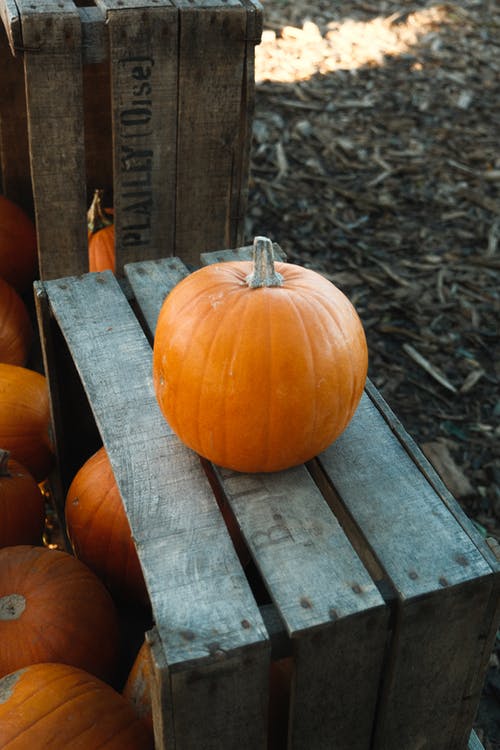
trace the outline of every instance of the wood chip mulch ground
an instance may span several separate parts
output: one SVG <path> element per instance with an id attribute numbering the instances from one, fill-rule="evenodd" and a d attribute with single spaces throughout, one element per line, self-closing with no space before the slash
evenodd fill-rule
<path id="1" fill-rule="evenodd" d="M 481 532 L 498 551 L 500 540 L 500 358 L 499 354 L 500 268 L 500 4 L 495 0 L 460 0 L 444 3 L 397 0 L 327 0 L 264 0 L 264 34 L 256 53 L 256 88 L 247 233 L 249 243 L 255 234 L 266 234 L 281 245 L 291 261 L 318 269 L 347 293 L 361 315 L 369 341 L 371 378 Z M 500 683 L 497 646 L 493 655 L 476 728 L 487 750 L 500 749 Z"/>

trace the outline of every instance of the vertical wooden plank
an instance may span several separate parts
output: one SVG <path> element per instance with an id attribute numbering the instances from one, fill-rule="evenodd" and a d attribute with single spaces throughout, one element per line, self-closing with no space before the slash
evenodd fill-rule
<path id="1" fill-rule="evenodd" d="M 396 619 L 389 664 L 381 698 L 375 746 L 384 750 L 412 750 L 417 747 L 439 750 L 458 750 L 465 747 L 476 709 L 470 699 L 471 675 L 484 649 L 484 627 L 487 614 L 491 617 L 491 599 L 494 593 L 496 574 L 481 552 L 425 478 L 369 398 L 365 394 L 351 423 L 341 437 L 318 459 L 331 484 L 397 592 Z"/>
<path id="2" fill-rule="evenodd" d="M 150 597 L 155 625 L 162 645 L 165 663 L 159 665 L 158 682 L 162 687 L 162 747 L 190 750 L 240 747 L 249 750 L 265 745 L 269 642 L 262 619 L 236 555 L 209 484 L 196 455 L 183 446 L 170 431 L 158 408 L 152 384 L 150 347 L 114 275 L 108 272 L 45 282 L 51 312 L 64 337 L 83 384 L 122 495 Z"/>
<path id="3" fill-rule="evenodd" d="M 18 0 L 22 25 L 31 168 L 38 238 L 40 277 L 55 278 L 85 271 L 87 267 L 86 188 L 84 148 L 80 18 L 75 5 L 69 0 L 45 0 L 35 4 L 28 0 Z"/>
<path id="4" fill-rule="evenodd" d="M 9 45 L 8 37 L 3 28 L 0 28 L 0 143 L 1 189 L 5 195 L 31 213 L 33 209 L 28 143 L 28 139 L 23 60 L 21 51 L 15 57 Z"/>
<path id="5" fill-rule="evenodd" d="M 122 274 L 124 264 L 135 260 L 157 258 L 173 254 L 175 209 L 177 102 L 177 69 L 178 13 L 167 0 L 161 0 L 154 5 L 146 0 L 99 0 L 98 5 L 106 12 L 110 46 L 112 117 L 113 124 L 115 233 L 117 273 Z"/>
<path id="6" fill-rule="evenodd" d="M 225 499 L 231 509 L 291 640 L 294 662 L 288 746 L 294 750 L 330 750 L 365 750 L 370 744 L 387 637 L 389 611 L 378 590 L 305 468 L 300 466 L 279 473 L 247 475 L 216 468 L 215 472 Z"/>
<path id="7" fill-rule="evenodd" d="M 109 56 L 109 44 L 105 13 L 98 6 L 78 8 L 80 14 L 82 33 L 83 81 L 85 146 L 85 163 L 87 179 L 87 207 L 91 202 L 95 189 L 104 190 L 105 205 L 110 207 L 112 203 L 113 189 L 113 156 L 111 110 L 111 90 Z"/>
<path id="8" fill-rule="evenodd" d="M 241 0 L 247 12 L 247 23 L 242 92 L 241 99 L 240 126 L 239 145 L 236 151 L 239 155 L 234 164 L 231 217 L 230 247 L 238 247 L 243 243 L 245 235 L 245 222 L 248 200 L 249 187 L 250 157 L 252 142 L 252 128 L 255 104 L 255 45 L 260 43 L 261 39 L 263 19 L 263 8 L 259 0 Z"/>
<path id="9" fill-rule="evenodd" d="M 239 192 L 240 184 L 233 184 L 237 170 L 235 166 L 244 156 L 241 152 L 241 123 L 242 91 L 246 75 L 245 66 L 247 22 L 247 11 L 238 0 L 195 0 L 175 0 L 180 13 L 178 132 L 175 253 L 192 267 L 198 265 L 200 252 L 221 247 L 232 247 L 235 231 L 232 220 L 235 209 L 234 193 Z"/>

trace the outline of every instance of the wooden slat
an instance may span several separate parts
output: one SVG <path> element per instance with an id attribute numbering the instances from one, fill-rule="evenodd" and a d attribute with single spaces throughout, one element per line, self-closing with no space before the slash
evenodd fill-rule
<path id="1" fill-rule="evenodd" d="M 390 666 L 385 679 L 376 736 L 376 747 L 386 750 L 413 748 L 419 746 L 442 750 L 465 748 L 476 707 L 470 699 L 472 665 L 476 666 L 484 648 L 485 615 L 492 615 L 490 602 L 496 586 L 494 572 L 484 556 L 427 481 L 370 399 L 365 394 L 351 423 L 341 437 L 319 457 L 319 462 L 331 485 L 331 491 L 337 494 L 393 585 L 398 598 L 395 634 L 391 645 Z"/>
<path id="2" fill-rule="evenodd" d="M 137 0 L 98 0 L 98 4 L 106 13 L 110 45 L 112 115 L 113 121 L 115 233 L 117 273 L 121 274 L 125 263 L 139 259 L 160 258 L 174 253 L 177 114 L 178 12 L 167 0 L 160 0 L 154 4 Z"/>
<path id="3" fill-rule="evenodd" d="M 160 413 L 152 387 L 151 349 L 114 276 L 108 272 L 48 282 L 44 285 L 53 314 L 75 362 L 120 488 L 150 595 L 156 627 L 164 650 L 165 668 L 158 676 L 168 710 L 164 713 L 160 747 L 191 750 L 233 747 L 253 748 L 263 746 L 266 728 L 263 708 L 269 664 L 269 644 L 265 628 L 229 537 L 209 484 L 196 455 L 184 447 L 171 432 Z"/>
<path id="4" fill-rule="evenodd" d="M 253 256 L 253 245 L 249 245 L 241 247 L 236 250 L 232 249 L 218 250 L 202 253 L 200 255 L 201 265 L 207 265 L 213 263 L 241 260 L 252 260 Z M 286 261 L 286 256 L 283 250 L 277 243 L 273 242 L 273 255 L 276 260 L 282 261 Z"/>
<path id="5" fill-rule="evenodd" d="M 252 127 L 255 104 L 255 45 L 259 44 L 261 39 L 263 20 L 263 8 L 259 0 L 241 0 L 247 12 L 247 23 L 245 44 L 243 78 L 241 102 L 239 144 L 236 148 L 236 153 L 240 157 L 235 159 L 232 179 L 233 183 L 232 198 L 232 204 L 230 210 L 230 221 L 233 228 L 231 246 L 236 247 L 242 244 L 245 233 L 245 222 L 247 209 L 249 188 L 250 157 L 252 142 Z"/>
<path id="6" fill-rule="evenodd" d="M 289 747 L 313 750 L 332 747 L 365 750 L 370 741 L 387 634 L 388 611 L 376 586 L 366 571 L 305 468 L 301 466 L 288 471 L 266 475 L 247 475 L 212 467 L 212 485 L 218 485 L 224 503 L 229 505 L 292 642 L 295 669 Z M 145 264 L 128 265 L 126 270 L 137 302 L 154 333 L 158 313 L 166 292 L 175 286 L 177 269 L 172 274 L 167 265 L 155 267 L 166 275 L 163 283 L 148 274 L 138 272 Z M 250 256 L 251 248 L 224 253 L 224 259 Z M 219 262 L 221 253 L 204 254 L 204 262 Z"/>
<path id="7" fill-rule="evenodd" d="M 484 750 L 484 748 L 475 731 L 472 731 L 470 735 L 468 746 L 468 750 Z"/>
<path id="8" fill-rule="evenodd" d="M 81 59 L 81 27 L 79 15 L 73 3 L 68 0 L 38 2 L 34 4 L 29 0 L 18 0 L 22 26 L 31 168 L 38 238 L 40 274 L 42 278 L 56 278 L 67 274 L 83 272 L 87 269 L 86 187 L 84 151 L 82 78 Z"/>
<path id="9" fill-rule="evenodd" d="M 152 341 L 152 333 L 156 328 L 157 319 L 162 301 L 176 284 L 188 274 L 188 270 L 179 258 L 175 256 L 170 258 L 126 264 L 125 272 L 132 288 L 135 301 L 140 300 L 137 311 L 145 322 Z"/>
<path id="10" fill-rule="evenodd" d="M 438 475 L 421 450 L 372 384 L 367 383 L 367 393 L 387 424 L 411 459 L 428 482 L 482 556 L 493 572 L 492 588 L 488 604 L 483 611 L 483 619 L 479 629 L 476 654 L 472 658 L 464 692 L 461 719 L 457 724 L 455 736 L 453 740 L 457 747 L 464 747 L 468 736 L 471 723 L 475 716 L 482 692 L 489 660 L 493 649 L 500 620 L 500 562 Z"/>
<path id="11" fill-rule="evenodd" d="M 238 0 L 229 0 L 225 3 L 220 0 L 175 0 L 180 13 L 179 42 L 179 92 L 175 254 L 192 267 L 198 265 L 200 252 L 221 247 L 235 247 L 235 240 L 231 212 L 234 208 L 234 194 L 239 191 L 239 185 L 233 184 L 235 166 L 241 159 L 241 126 L 242 94 L 245 77 L 247 11 Z"/>
<path id="12" fill-rule="evenodd" d="M 2 62 L 0 73 L 1 83 L 0 106 L 0 162 L 1 174 L 0 185 L 3 193 L 31 214 L 33 207 L 29 159 L 26 105 L 24 79 L 24 69 L 22 56 L 18 55 L 14 57 L 9 46 L 9 39 L 0 27 L 0 58 Z"/>

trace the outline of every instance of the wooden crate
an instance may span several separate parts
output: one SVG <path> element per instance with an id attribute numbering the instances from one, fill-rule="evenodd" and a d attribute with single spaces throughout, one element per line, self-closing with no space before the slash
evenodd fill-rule
<path id="1" fill-rule="evenodd" d="M 310 463 L 280 473 L 248 475 L 227 471 L 203 462 L 176 438 L 161 415 L 153 392 L 150 344 L 163 298 L 188 271 L 178 257 L 130 264 L 125 268 L 134 296 L 130 305 L 110 271 L 36 283 L 36 297 L 46 368 L 51 389 L 54 432 L 63 494 L 79 465 L 103 443 L 109 455 L 124 502 L 150 594 L 155 627 L 150 637 L 156 677 L 152 686 L 156 747 L 183 750 L 254 750 L 267 747 L 268 680 L 271 661 L 286 655 L 294 660 L 288 731 L 280 746 L 300 750 L 459 750 L 478 746 L 472 727 L 499 618 L 500 569 L 489 549 L 385 403 L 369 383 L 350 427 L 332 446 Z M 252 562 L 245 568 L 235 551 L 220 509 L 236 518 Z M 203 262 L 248 255 L 249 249 L 202 255 Z"/>
<path id="2" fill-rule="evenodd" d="M 117 268 L 120 275 L 126 262 L 177 255 L 189 264 L 197 261 L 204 247 L 231 247 L 241 243 L 247 192 L 251 121 L 254 85 L 254 45 L 260 41 L 262 14 L 258 0 L 96 0 L 96 4 L 69 0 L 0 0 L 0 13 L 5 31 L 0 28 L 0 162 L 2 166 L 1 188 L 6 195 L 35 214 L 38 235 L 41 279 L 51 279 L 88 271 L 86 213 L 94 188 L 102 188 L 115 209 Z"/>

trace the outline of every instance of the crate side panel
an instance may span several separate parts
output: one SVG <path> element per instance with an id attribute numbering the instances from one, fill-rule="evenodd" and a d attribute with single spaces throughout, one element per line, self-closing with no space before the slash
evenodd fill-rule
<path id="1" fill-rule="evenodd" d="M 24 76 L 24 68 L 22 56 L 14 56 L 10 50 L 7 37 L 2 28 L 0 28 L 0 77 L 1 83 L 0 110 L 0 159 L 1 173 L 0 188 L 7 197 L 18 204 L 32 214 L 33 204 L 29 157 L 27 121 Z"/>
<path id="2" fill-rule="evenodd" d="M 178 0 L 180 20 L 178 132 L 175 254 L 192 266 L 198 266 L 200 252 L 220 247 L 231 247 L 234 243 L 231 211 L 234 204 L 234 193 L 239 192 L 240 186 L 233 184 L 235 164 L 243 158 L 240 141 L 242 96 L 246 41 L 247 11 L 238 3 L 209 7 L 209 3 L 183 3 Z"/>
<path id="3" fill-rule="evenodd" d="M 293 644 L 295 679 L 292 693 L 290 735 L 292 748 L 302 748 L 307 737 L 310 750 L 335 746 L 340 750 L 364 750 L 370 742 L 388 632 L 389 611 L 372 580 L 304 467 L 300 466 L 279 473 L 246 475 L 216 468 L 224 498 L 231 509 Z M 360 703 L 365 707 L 361 716 L 359 712 Z M 327 689 L 329 683 L 337 689 Z"/>
<path id="4" fill-rule="evenodd" d="M 121 275 L 125 263 L 145 259 L 158 258 L 173 254 L 174 231 L 176 168 L 175 164 L 177 116 L 177 67 L 178 15 L 176 10 L 167 3 L 159 3 L 154 7 L 134 7 L 134 3 L 123 3 L 119 9 L 109 9 L 107 15 L 110 45 L 114 178 L 115 235 L 117 271 Z"/>
<path id="5" fill-rule="evenodd" d="M 230 713 L 233 700 L 233 681 L 237 679 L 242 694 L 247 690 L 244 669 L 226 680 L 222 674 L 215 691 L 210 691 L 212 663 L 235 657 L 243 661 L 249 648 L 262 651 L 257 672 L 268 665 L 267 635 L 259 612 L 240 566 L 209 485 L 196 455 L 181 445 L 169 429 L 158 408 L 152 387 L 151 368 L 151 350 L 113 275 L 108 272 L 49 282 L 46 286 L 52 311 L 63 333 L 76 364 L 113 467 L 126 509 L 149 591 L 156 625 L 164 648 L 170 676 L 184 673 L 203 682 L 206 716 L 213 715 L 213 727 L 200 727 L 196 722 L 197 706 L 185 696 L 175 703 L 175 710 L 186 712 L 197 727 L 199 748 L 206 730 L 224 737 L 224 726 L 219 726 L 226 711 Z M 264 717 L 254 716 L 264 733 Z M 259 702 L 255 695 L 252 706 Z"/>
<path id="6" fill-rule="evenodd" d="M 492 592 L 493 572 L 484 557 L 430 485 L 368 397 L 365 394 L 351 423 L 341 437 L 319 457 L 320 463 L 383 569 L 391 580 L 399 600 L 396 637 L 393 641 L 391 671 L 386 682 L 383 703 L 383 733 L 379 735 L 380 747 L 390 749 L 395 736 L 404 729 L 398 747 L 408 748 L 425 726 L 426 747 L 448 748 L 450 728 L 461 722 L 470 729 L 473 718 L 461 700 L 467 690 L 471 666 L 478 663 L 484 618 Z M 433 705 L 446 704 L 449 712 L 435 712 L 430 716 L 430 694 Z M 450 646 L 459 657 L 452 670 L 448 664 Z M 420 608 L 414 603 L 426 598 L 432 599 L 432 606 Z M 444 623 L 461 618 L 454 627 L 446 628 Z M 449 695 L 454 695 L 455 707 L 448 704 Z"/>
<path id="7" fill-rule="evenodd" d="M 314 631 L 294 643 L 295 668 L 292 684 L 292 696 L 289 726 L 289 746 L 294 750 L 328 750 L 332 748 L 350 750 L 365 750 L 371 746 L 371 734 L 373 730 L 374 710 L 377 699 L 378 683 L 372 678 L 381 674 L 385 655 L 382 642 L 374 643 L 374 633 L 385 633 L 386 618 L 382 610 L 361 613 L 358 617 L 338 621 L 333 632 L 333 638 L 328 637 L 325 630 Z"/>
<path id="8" fill-rule="evenodd" d="M 465 750 L 477 707 L 471 707 L 464 697 L 464 686 L 472 657 L 476 649 L 478 633 L 482 624 L 484 608 L 490 594 L 488 582 L 482 581 L 480 585 L 470 583 L 444 592 L 442 596 L 434 594 L 407 604 L 396 626 L 395 645 L 392 655 L 393 664 L 387 675 L 387 681 L 382 698 L 374 746 L 376 750 L 413 750 L 417 747 L 427 750 Z"/>
<path id="9" fill-rule="evenodd" d="M 33 4 L 26 0 L 20 0 L 19 5 L 22 21 L 26 91 L 31 168 L 38 239 L 40 278 L 54 278 L 85 271 L 87 267 L 86 190 L 83 120 L 83 97 L 81 51 L 81 25 L 77 9 L 69 0 Z"/>

